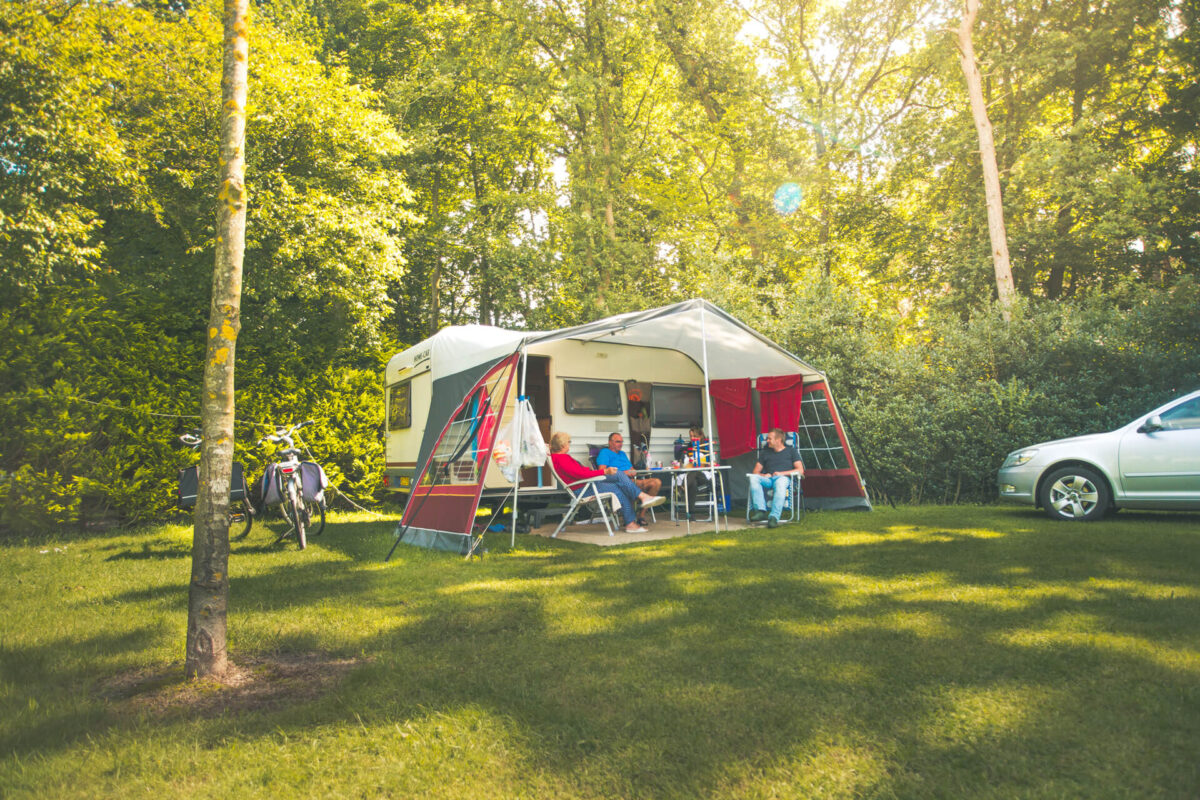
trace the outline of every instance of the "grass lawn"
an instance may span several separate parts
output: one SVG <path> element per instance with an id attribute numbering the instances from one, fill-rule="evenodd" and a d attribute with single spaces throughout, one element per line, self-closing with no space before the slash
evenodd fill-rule
<path id="1" fill-rule="evenodd" d="M 392 523 L 369 515 L 337 516 L 307 551 L 270 546 L 258 528 L 231 556 L 230 653 L 249 673 L 258 694 L 182 683 L 191 530 L 180 525 L 0 543 L 0 797 L 89 797 L 566 797 L 1200 798 L 1200 515 L 1122 514 L 1091 526 L 1054 523 L 1028 509 L 990 507 L 921 508 L 818 514 L 782 527 L 605 549 L 522 535 L 511 552 L 505 535 L 489 536 L 490 554 L 477 561 L 402 546 L 385 565 Z"/>

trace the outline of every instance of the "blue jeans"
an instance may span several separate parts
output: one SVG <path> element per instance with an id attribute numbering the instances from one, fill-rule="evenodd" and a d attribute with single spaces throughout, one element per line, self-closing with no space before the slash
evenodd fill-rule
<path id="1" fill-rule="evenodd" d="M 769 515 L 778 519 L 782 512 L 789 490 L 792 479 L 790 475 L 779 475 L 773 476 L 749 475 L 749 489 L 752 510 L 762 511 L 766 509 L 764 493 L 764 488 L 771 488 L 773 493 Z"/>
<path id="2" fill-rule="evenodd" d="M 613 475 L 609 475 L 595 484 L 598 491 L 602 493 L 607 492 L 615 492 L 621 507 L 621 515 L 626 526 L 636 521 L 636 512 L 635 505 L 641 491 L 625 473 L 619 471 Z"/>

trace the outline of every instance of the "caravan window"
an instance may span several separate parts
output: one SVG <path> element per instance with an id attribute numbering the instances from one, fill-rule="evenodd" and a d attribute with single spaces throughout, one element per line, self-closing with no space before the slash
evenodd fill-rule
<path id="1" fill-rule="evenodd" d="M 399 430 L 411 427 L 411 380 L 391 386 L 389 393 L 387 424 L 388 430 Z"/>
<path id="2" fill-rule="evenodd" d="M 623 413 L 620 383 L 608 382 L 564 379 L 565 409 L 567 414 L 583 414 L 616 416 Z"/>
<path id="3" fill-rule="evenodd" d="M 652 410 L 652 423 L 653 427 L 685 428 L 699 424 L 703 421 L 702 395 L 701 388 L 693 386 L 674 386 L 659 384 L 653 384 L 651 400 Z"/>

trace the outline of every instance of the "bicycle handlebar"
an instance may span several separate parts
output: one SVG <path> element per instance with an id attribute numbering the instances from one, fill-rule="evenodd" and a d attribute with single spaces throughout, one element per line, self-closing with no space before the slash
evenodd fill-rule
<path id="1" fill-rule="evenodd" d="M 290 448 L 294 447 L 294 443 L 292 440 L 292 434 L 307 426 L 315 425 L 315 421 L 310 419 L 290 426 L 277 426 L 274 434 L 268 434 L 258 440 L 256 444 L 262 444 L 265 442 L 270 442 L 276 444 L 285 444 Z"/>

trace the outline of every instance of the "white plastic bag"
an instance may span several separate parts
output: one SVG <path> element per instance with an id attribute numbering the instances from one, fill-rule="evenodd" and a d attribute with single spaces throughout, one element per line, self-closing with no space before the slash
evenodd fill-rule
<path id="1" fill-rule="evenodd" d="M 519 402 L 513 417 L 509 424 L 500 432 L 493 446 L 492 456 L 506 480 L 513 482 L 517 480 L 520 467 L 532 467 L 544 465 L 548 458 L 548 451 L 545 443 L 542 439 L 535 414 L 529 401 L 526 399 Z"/>
<path id="2" fill-rule="evenodd" d="M 547 446 L 541 435 L 536 415 L 529 400 L 525 399 L 520 402 L 517 411 L 521 426 L 521 441 L 520 460 L 523 467 L 535 467 L 544 465 L 549 457 Z"/>

